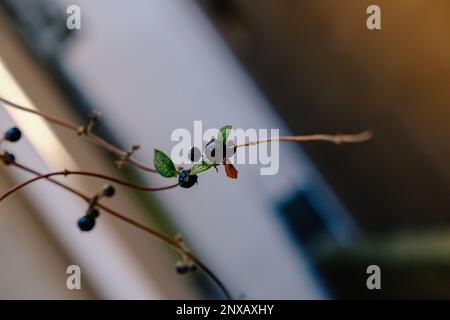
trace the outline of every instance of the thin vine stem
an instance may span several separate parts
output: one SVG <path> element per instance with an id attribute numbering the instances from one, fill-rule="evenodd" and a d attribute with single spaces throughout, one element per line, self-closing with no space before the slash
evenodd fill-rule
<path id="1" fill-rule="evenodd" d="M 346 143 L 357 143 L 366 141 L 372 138 L 373 135 L 371 131 L 365 131 L 357 134 L 339 134 L 335 135 L 321 134 L 305 135 L 285 136 L 281 136 L 277 138 L 262 139 L 241 144 L 234 146 L 237 148 L 250 146 L 273 141 L 294 141 L 298 142 L 313 141 L 325 141 L 337 144 Z M 121 149 L 115 146 L 104 139 L 88 130 L 89 131 L 83 131 L 82 137 L 91 142 L 114 154 L 124 161 L 140 169 L 148 172 L 157 173 L 155 169 L 131 157 L 128 152 Z M 36 110 L 19 105 L 0 96 L 0 102 L 5 106 L 7 106 L 39 116 L 54 124 L 58 125 L 79 133 L 83 126 L 75 123 L 52 116 Z"/>
<path id="2" fill-rule="evenodd" d="M 155 169 L 133 158 L 134 157 L 127 156 L 128 152 L 121 149 L 115 146 L 99 136 L 93 133 L 88 131 L 80 135 L 84 137 L 89 141 L 93 143 L 114 154 L 124 161 L 142 170 L 154 173 L 156 173 Z M 60 126 L 78 133 L 80 132 L 80 128 L 84 126 L 46 114 L 37 110 L 25 107 L 8 100 L 4 98 L 0 97 L 0 101 L 3 105 L 7 106 L 23 111 L 36 115 L 45 119 L 49 122 Z"/>
<path id="3" fill-rule="evenodd" d="M 11 188 L 6 192 L 0 195 L 0 202 L 6 198 L 13 193 L 34 182 L 42 179 L 46 179 L 55 176 L 67 176 L 72 175 L 87 176 L 101 179 L 109 181 L 134 189 L 144 191 L 161 191 L 171 189 L 176 187 L 179 185 L 178 183 L 167 186 L 160 187 L 142 186 L 130 183 L 116 178 L 93 172 L 81 171 L 75 171 L 66 170 L 62 171 L 57 171 L 39 175 L 33 178 L 19 184 Z"/>
<path id="4" fill-rule="evenodd" d="M 336 144 L 347 143 L 358 143 L 363 142 L 369 140 L 373 137 L 373 133 L 370 131 L 365 131 L 360 133 L 354 134 L 339 134 L 335 135 L 319 134 L 308 135 L 296 136 L 281 136 L 277 138 L 271 138 L 254 141 L 241 144 L 235 145 L 236 148 L 244 147 L 275 141 L 293 141 L 297 142 L 314 141 L 322 141 L 331 142 Z"/>
<path id="5" fill-rule="evenodd" d="M 120 213 L 100 203 L 96 203 L 96 207 L 108 213 L 116 218 L 137 228 L 153 236 L 174 249 L 181 255 L 185 254 L 201 269 L 207 274 L 210 278 L 221 290 L 227 300 L 231 300 L 232 299 L 231 295 L 221 281 L 202 261 L 189 251 L 185 251 L 185 248 L 180 245 L 180 243 L 156 230 L 131 219 Z M 1 197 L 0 201 L 6 198 L 10 194 L 35 181 L 41 179 L 45 179 L 59 186 L 84 200 L 89 203 L 92 198 L 80 191 L 52 178 L 52 175 L 61 174 L 61 172 L 56 172 L 48 174 L 42 174 L 37 171 L 15 161 L 11 161 L 7 159 L 11 162 L 9 164 L 29 173 L 36 175 L 36 177 L 18 185 L 8 191 L 15 190 L 11 192 L 7 192 Z M 100 179 L 111 178 L 109 177 L 101 175 Z M 0 156 L 0 160 L 4 160 L 5 156 Z"/>
<path id="6" fill-rule="evenodd" d="M 65 120 L 49 115 L 43 113 L 37 110 L 36 110 L 19 105 L 15 103 L 4 98 L 0 97 L 0 102 L 1 102 L 6 105 L 16 109 L 30 113 L 41 117 L 47 120 L 48 121 L 53 123 L 71 130 L 77 131 L 80 126 L 72 122 Z"/>

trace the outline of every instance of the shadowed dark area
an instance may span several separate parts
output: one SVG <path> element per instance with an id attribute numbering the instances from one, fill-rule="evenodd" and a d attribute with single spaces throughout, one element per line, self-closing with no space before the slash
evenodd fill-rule
<path id="1" fill-rule="evenodd" d="M 367 15 L 364 10 L 373 2 L 367 1 L 231 1 L 202 1 L 231 46 L 284 118 L 293 132 L 300 133 L 358 131 L 369 128 L 375 132 L 375 139 L 357 148 L 345 148 L 317 143 L 305 144 L 305 148 L 358 221 L 369 232 L 393 231 L 399 228 L 433 226 L 450 223 L 450 163 L 449 140 L 450 134 L 449 117 L 450 23 L 448 1 L 402 1 L 377 1 L 382 11 L 382 30 L 368 30 L 365 26 Z"/>

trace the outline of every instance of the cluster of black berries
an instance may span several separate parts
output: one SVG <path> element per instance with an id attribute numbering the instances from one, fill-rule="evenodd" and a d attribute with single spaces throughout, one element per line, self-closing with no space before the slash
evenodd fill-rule
<path id="1" fill-rule="evenodd" d="M 100 197 L 106 197 L 110 198 L 114 196 L 115 192 L 115 190 L 113 186 L 108 185 L 103 188 L 103 190 L 96 196 L 95 196 L 91 202 L 90 208 L 87 213 L 78 220 L 78 226 L 81 231 L 88 231 L 92 230 L 95 226 L 96 220 L 99 216 L 100 214 L 99 210 L 93 208 Z"/>
<path id="2" fill-rule="evenodd" d="M 11 127 L 5 132 L 1 141 L 8 141 L 14 143 L 20 140 L 22 133 L 20 129 L 16 127 Z M 2 160 L 5 165 L 9 165 L 15 162 L 15 156 L 7 151 L 5 151 L 3 155 Z"/>

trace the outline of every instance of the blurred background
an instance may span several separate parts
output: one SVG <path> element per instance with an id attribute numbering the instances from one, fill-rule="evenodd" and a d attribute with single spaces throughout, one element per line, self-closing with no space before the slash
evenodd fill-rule
<path id="1" fill-rule="evenodd" d="M 173 130 L 181 127 L 192 131 L 194 120 L 202 120 L 205 128 L 218 128 L 227 123 L 239 128 L 280 128 L 280 134 L 349 133 L 370 129 L 376 134 L 372 142 L 338 146 L 328 143 L 280 144 L 280 170 L 276 176 L 261 176 L 257 165 L 238 165 L 239 180 L 228 180 L 222 171 L 202 174 L 196 187 L 186 190 L 179 188 L 159 193 L 146 193 L 117 187 L 117 195 L 106 202 L 126 215 L 173 237 L 180 232 L 191 250 L 215 272 L 235 298 L 254 299 L 409 298 L 450 298 L 450 72 L 450 2 L 445 0 L 343 1 L 207 0 L 1 0 L 0 5 L 0 97 L 74 122 L 85 123 L 93 110 L 103 114 L 98 133 L 126 150 L 136 143 L 142 145 L 135 158 L 151 164 L 154 146 L 168 153 L 175 144 L 169 140 Z M 75 223 L 86 209 L 85 203 L 46 181 L 39 181 L 0 203 L 0 299 L 181 299 L 222 298 L 221 292 L 200 272 L 180 277 L 173 271 L 178 255 L 154 238 L 104 213 L 93 232 L 81 234 Z M 14 153 L 19 162 L 43 172 L 82 168 L 149 185 L 165 185 L 169 181 L 127 166 L 119 171 L 114 165 L 115 157 L 79 138 L 74 132 L 49 124 L 31 115 L 5 107 L 0 110 L 0 130 L 16 125 L 24 132 L 24 139 L 14 146 L 3 142 L 0 149 Z M 0 166 L 0 187 L 2 192 L 31 176 L 14 168 Z M 66 289 L 66 268 L 73 263 L 82 269 L 82 291 Z M 64 182 L 93 195 L 103 183 L 95 179 L 68 177 Z M 382 30 L 366 29 L 366 8 L 372 4 L 380 5 Z M 73 3 L 81 7 L 81 30 L 66 29 L 67 7 Z M 367 267 L 375 264 L 381 267 L 381 290 L 366 289 Z"/>

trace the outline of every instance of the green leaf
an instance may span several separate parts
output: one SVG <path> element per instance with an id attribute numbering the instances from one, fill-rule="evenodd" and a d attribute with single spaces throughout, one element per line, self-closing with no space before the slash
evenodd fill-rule
<path id="1" fill-rule="evenodd" d="M 174 177 L 178 174 L 174 164 L 170 158 L 163 152 L 159 150 L 155 149 L 154 152 L 154 166 L 157 172 L 162 176 L 167 178 Z"/>
<path id="2" fill-rule="evenodd" d="M 195 175 L 202 172 L 207 170 L 211 168 L 214 164 L 212 163 L 208 163 L 204 161 L 202 163 L 196 164 L 192 167 L 190 171 L 190 175 Z"/>
<path id="3" fill-rule="evenodd" d="M 232 128 L 232 126 L 230 125 L 224 125 L 219 131 L 218 136 L 218 140 L 222 141 L 222 142 L 226 143 L 229 136 L 230 132 Z"/>

